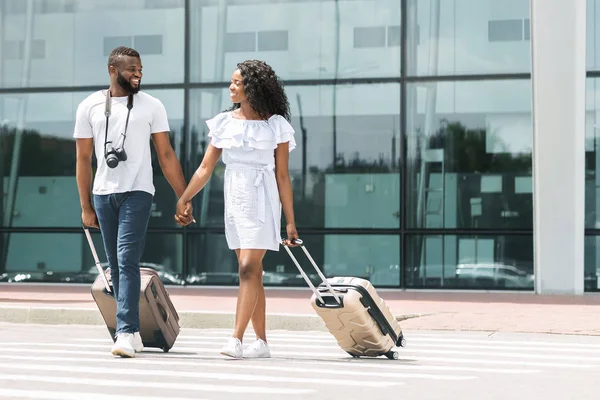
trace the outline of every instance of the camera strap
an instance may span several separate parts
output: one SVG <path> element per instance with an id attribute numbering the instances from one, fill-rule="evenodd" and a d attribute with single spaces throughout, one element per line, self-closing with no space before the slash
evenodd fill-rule
<path id="1" fill-rule="evenodd" d="M 113 143 L 107 141 L 108 129 L 109 118 L 111 114 L 111 96 L 110 89 L 107 89 L 105 107 L 106 126 L 105 127 L 104 153 L 106 158 L 107 151 L 106 151 L 108 143 Z M 121 149 L 124 146 L 130 113 L 133 106 L 133 94 L 129 94 L 128 97 L 127 109 L 128 109 L 126 120 L 125 127 L 123 134 L 123 141 L 121 145 Z"/>

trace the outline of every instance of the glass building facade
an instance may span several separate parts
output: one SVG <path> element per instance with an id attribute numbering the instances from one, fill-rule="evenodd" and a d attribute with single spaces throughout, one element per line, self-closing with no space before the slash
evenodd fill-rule
<path id="1" fill-rule="evenodd" d="M 530 0 L 187 0 L 0 0 L 0 189 L 0 281 L 92 282 L 95 268 L 80 225 L 80 212 L 75 175 L 75 143 L 72 137 L 76 106 L 91 92 L 108 86 L 107 57 L 112 48 L 125 44 L 140 51 L 144 68 L 143 89 L 163 101 L 169 116 L 172 142 L 188 180 L 200 163 L 208 142 L 206 120 L 228 107 L 227 85 L 237 63 L 247 59 L 263 59 L 284 79 L 298 144 L 290 159 L 297 228 L 312 255 L 328 275 L 352 275 L 369 279 L 378 287 L 410 289 L 460 289 L 535 290 L 534 243 L 532 69 Z M 173 221 L 176 199 L 153 156 L 156 192 L 143 261 L 160 270 L 166 284 L 231 285 L 238 283 L 235 253 L 227 248 L 223 227 L 223 165 L 219 163 L 207 187 L 194 200 L 196 223 L 182 230 Z M 587 0 L 587 84 L 585 152 L 585 291 L 599 291 L 600 233 L 600 179 L 596 169 L 600 151 L 600 33 L 595 32 L 600 13 L 600 1 Z M 304 286 L 286 252 L 269 252 L 265 259 L 264 285 Z M 97 248 L 102 248 L 98 232 L 94 234 Z"/>

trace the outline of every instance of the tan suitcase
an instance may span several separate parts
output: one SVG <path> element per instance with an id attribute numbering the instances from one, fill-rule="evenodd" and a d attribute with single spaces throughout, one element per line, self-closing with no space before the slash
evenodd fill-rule
<path id="1" fill-rule="evenodd" d="M 337 277 L 326 279 L 303 244 L 301 240 L 296 240 L 323 281 L 316 289 L 288 247 L 284 246 L 303 277 L 313 291 L 311 303 L 316 312 L 323 320 L 327 328 L 334 337 L 341 348 L 354 357 L 377 357 L 384 355 L 391 359 L 397 359 L 400 355 L 395 349 L 406 345 L 402 330 L 398 322 L 385 302 L 377 293 L 374 287 L 368 280 L 352 277 Z"/>
<path id="2" fill-rule="evenodd" d="M 140 321 L 140 334 L 144 347 L 153 348 L 161 348 L 165 353 L 171 349 L 180 331 L 179 316 L 170 298 L 168 293 L 156 271 L 150 268 L 140 268 L 141 283 L 139 313 Z M 116 324 L 116 302 L 112 290 L 110 269 L 104 271 L 100 263 L 88 229 L 83 227 L 99 273 L 91 288 L 92 295 L 106 324 L 108 330 L 113 341 L 115 340 Z"/>

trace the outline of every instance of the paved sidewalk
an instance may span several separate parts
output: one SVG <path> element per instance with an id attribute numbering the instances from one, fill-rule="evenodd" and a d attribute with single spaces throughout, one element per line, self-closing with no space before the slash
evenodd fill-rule
<path id="1" fill-rule="evenodd" d="M 600 335 L 600 295 L 570 296 L 542 296 L 529 293 L 497 293 L 378 290 L 398 318 L 403 320 L 402 327 L 408 330 L 458 330 Z M 90 294 L 90 285 L 26 284 L 0 284 L 0 322 L 67 324 L 104 324 Z M 168 289 L 174 304 L 180 314 L 183 328 L 232 328 L 237 297 L 237 288 L 179 287 L 170 286 Z M 312 308 L 309 301 L 311 293 L 308 289 L 276 289 L 267 288 L 268 329 L 308 330 L 325 330 L 324 325 Z"/>

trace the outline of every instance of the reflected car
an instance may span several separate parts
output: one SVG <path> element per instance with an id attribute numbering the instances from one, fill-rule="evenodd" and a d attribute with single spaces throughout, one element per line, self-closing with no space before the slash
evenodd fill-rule
<path id="1" fill-rule="evenodd" d="M 458 264 L 456 268 L 456 277 L 460 280 L 466 279 L 482 282 L 490 282 L 497 286 L 508 288 L 528 288 L 533 287 L 534 281 L 534 275 L 530 273 L 521 270 L 513 266 L 499 263 L 468 263 L 464 264 Z"/>

